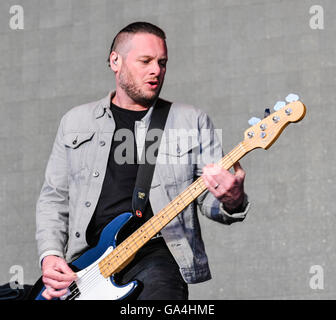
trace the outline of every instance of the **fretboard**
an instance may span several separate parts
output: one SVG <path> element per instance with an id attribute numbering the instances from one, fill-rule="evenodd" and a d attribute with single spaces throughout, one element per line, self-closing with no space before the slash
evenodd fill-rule
<path id="1" fill-rule="evenodd" d="M 180 194 L 165 207 L 161 210 L 134 232 L 112 251 L 112 252 L 99 262 L 99 268 L 102 275 L 106 278 L 120 270 L 120 267 L 129 261 L 132 256 L 153 237 L 158 233 L 171 221 L 191 203 L 205 191 L 206 187 L 201 176 L 199 177 Z M 223 157 L 218 163 L 222 167 L 228 170 L 240 159 L 250 151 L 247 149 L 244 141 L 239 144 L 230 152 Z"/>

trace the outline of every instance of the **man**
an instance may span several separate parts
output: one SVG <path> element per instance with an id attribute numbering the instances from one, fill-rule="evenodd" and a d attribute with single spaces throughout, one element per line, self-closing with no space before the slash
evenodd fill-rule
<path id="1" fill-rule="evenodd" d="M 76 258 L 90 246 L 94 246 L 103 227 L 120 213 L 132 210 L 131 202 L 138 166 L 137 162 L 144 144 L 143 132 L 147 130 L 164 81 L 168 58 L 164 32 L 159 28 L 147 22 L 136 22 L 126 27 L 118 33 L 112 44 L 108 63 L 115 76 L 116 90 L 100 101 L 73 108 L 62 119 L 46 171 L 45 180 L 37 205 L 37 238 L 44 283 L 46 287 L 43 296 L 48 299 L 64 295 L 71 282 L 76 279 L 76 275 L 67 264 Z M 196 133 L 196 140 L 203 155 L 211 149 L 200 161 L 200 154 L 196 155 L 196 163 L 179 164 L 157 163 L 153 177 L 148 205 L 142 221 L 147 220 L 161 209 L 180 193 L 200 174 L 208 190 L 195 201 L 202 213 L 214 220 L 227 224 L 244 219 L 248 208 L 247 198 L 243 186 L 245 173 L 237 162 L 234 166 L 234 174 L 214 164 L 223 156 L 220 144 L 214 133 L 213 125 L 206 114 L 190 106 L 172 103 L 164 131 L 185 129 Z M 196 206 L 191 204 L 162 230 L 160 234 L 139 250 L 134 260 L 117 275 L 118 281 L 125 282 L 136 279 L 143 283 L 143 289 L 136 299 L 188 299 L 188 283 L 196 283 L 210 279 L 210 273 L 198 222 Z M 134 136 L 134 143 L 127 144 L 129 148 L 135 147 L 134 162 L 119 164 L 117 157 L 123 142 L 118 135 L 118 130 L 128 129 Z M 168 151 L 168 157 L 182 159 L 192 154 L 195 146 L 177 144 L 178 150 Z M 212 135 L 200 135 L 205 129 Z M 211 163 L 204 167 L 204 162 Z"/>

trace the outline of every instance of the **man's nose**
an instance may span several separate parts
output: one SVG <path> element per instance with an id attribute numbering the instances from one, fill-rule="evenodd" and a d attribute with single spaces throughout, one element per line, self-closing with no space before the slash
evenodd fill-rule
<path id="1" fill-rule="evenodd" d="M 162 70 L 160 69 L 162 69 L 159 63 L 158 62 L 154 62 L 153 64 L 152 62 L 151 69 L 151 74 L 157 76 L 159 76 Z"/>

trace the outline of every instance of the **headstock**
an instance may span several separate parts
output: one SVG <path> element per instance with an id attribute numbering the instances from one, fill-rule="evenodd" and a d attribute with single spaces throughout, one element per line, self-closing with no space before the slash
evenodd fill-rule
<path id="1" fill-rule="evenodd" d="M 276 140 L 288 124 L 300 121 L 305 116 L 306 108 L 304 104 L 298 100 L 298 96 L 294 94 L 289 94 L 286 98 L 287 104 L 283 101 L 278 101 L 274 107 L 275 112 L 269 115 L 262 120 L 254 117 L 249 120 L 249 122 L 252 126 L 244 132 L 244 144 L 248 149 L 249 151 L 258 148 L 268 149 Z"/>

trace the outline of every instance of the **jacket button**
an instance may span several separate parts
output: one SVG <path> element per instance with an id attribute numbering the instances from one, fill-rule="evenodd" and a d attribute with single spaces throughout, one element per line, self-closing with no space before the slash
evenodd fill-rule
<path id="1" fill-rule="evenodd" d="M 93 174 L 94 177 L 98 177 L 99 176 L 99 172 L 97 171 L 96 170 Z"/>
<path id="2" fill-rule="evenodd" d="M 104 146 L 105 145 L 105 141 L 102 140 L 99 142 L 100 146 Z"/>
<path id="3" fill-rule="evenodd" d="M 78 239 L 80 237 L 80 233 L 78 232 L 76 232 L 75 235 Z"/>
<path id="4" fill-rule="evenodd" d="M 87 201 L 86 200 L 85 205 L 86 207 L 90 207 L 91 206 L 91 202 Z"/>

